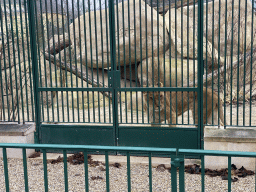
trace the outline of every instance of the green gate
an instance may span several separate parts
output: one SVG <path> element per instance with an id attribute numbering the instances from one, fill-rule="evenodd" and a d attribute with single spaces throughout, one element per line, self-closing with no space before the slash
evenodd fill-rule
<path id="1" fill-rule="evenodd" d="M 38 143 L 61 144 L 78 144 L 95 145 L 130 146 L 170 147 L 197 149 L 202 147 L 203 129 L 202 114 L 196 108 L 201 109 L 202 105 L 202 86 L 199 86 L 203 75 L 202 39 L 198 38 L 193 44 L 194 60 L 183 59 L 183 50 L 178 57 L 177 44 L 170 36 L 172 27 L 169 23 L 169 33 L 167 27 L 167 17 L 160 16 L 158 6 L 154 8 L 142 1 L 133 1 L 132 0 L 117 2 L 110 1 L 98 10 L 91 5 L 84 2 L 77 1 L 77 12 L 73 9 L 70 19 L 70 14 L 64 15 L 65 9 L 52 4 L 47 5 L 48 1 L 40 1 L 39 5 L 29 0 L 29 11 L 34 82 L 36 115 L 37 125 L 36 138 Z M 168 107 L 164 99 L 164 110 L 158 113 L 155 105 L 151 105 L 148 96 L 153 93 L 161 93 L 168 97 L 175 97 L 176 105 Z M 194 25 L 194 39 L 202 33 L 202 21 L 198 20 L 198 26 Z M 172 109 L 183 115 L 175 117 L 176 122 L 171 122 L 167 115 Z M 178 15 L 182 17 L 183 13 L 179 14 L 169 7 L 169 19 L 177 20 Z M 52 8 L 47 14 L 43 12 L 43 6 Z M 188 110 L 192 109 L 199 112 L 197 117 Z M 177 3 L 169 4 L 177 8 Z M 174 95 L 168 95 L 171 90 Z M 149 111 L 153 109 L 153 116 Z M 198 120 L 196 127 L 194 120 Z M 192 101 L 190 95 L 194 95 Z M 93 7 L 95 11 L 90 11 Z M 202 14 L 199 9 L 198 14 Z M 161 121 L 157 122 L 160 117 Z M 158 86 L 162 83 L 162 87 Z M 153 101 L 157 99 L 153 97 Z"/>

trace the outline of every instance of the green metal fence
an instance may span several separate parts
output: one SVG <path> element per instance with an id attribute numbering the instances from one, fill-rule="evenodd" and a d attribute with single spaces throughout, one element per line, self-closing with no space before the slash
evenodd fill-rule
<path id="1" fill-rule="evenodd" d="M 194 185 L 187 181 L 184 172 L 184 158 L 188 156 L 197 156 L 201 157 L 201 182 L 193 187 L 202 186 L 198 189 L 202 191 L 209 190 L 215 190 L 207 187 L 205 180 L 210 177 L 205 175 L 205 156 L 219 156 L 226 157 L 228 161 L 228 169 L 227 186 L 222 190 L 232 191 L 231 172 L 231 163 L 233 157 L 241 157 L 254 158 L 256 157 L 256 153 L 252 152 L 232 152 L 224 151 L 192 150 L 168 148 L 155 148 L 133 147 L 121 147 L 99 146 L 68 145 L 31 144 L 0 144 L 0 146 L 3 150 L 3 162 L 2 166 L 5 177 L 1 182 L 5 183 L 5 191 L 12 191 L 11 186 L 15 188 L 14 182 L 21 179 L 18 177 L 24 177 L 24 184 L 22 189 L 19 184 L 19 191 L 28 191 L 33 188 L 34 183 L 30 181 L 28 175 L 32 173 L 27 170 L 34 171 L 27 168 L 30 166 L 35 166 L 28 162 L 26 155 L 26 149 L 36 149 L 42 151 L 43 160 L 43 166 L 42 170 L 43 180 L 38 179 L 37 182 L 41 182 L 40 186 L 44 186 L 44 188 L 37 189 L 41 191 L 52 191 L 54 186 L 50 185 L 48 181 L 49 174 L 54 171 L 54 169 L 48 170 L 47 152 L 50 150 L 61 150 L 63 153 L 63 162 L 61 162 L 63 168 L 64 176 L 62 182 L 63 191 L 70 191 L 70 183 L 69 179 L 70 175 L 68 172 L 73 170 L 68 169 L 69 165 L 67 161 L 67 151 L 75 151 L 82 152 L 85 158 L 89 154 L 98 151 L 102 152 L 105 156 L 105 178 L 99 182 L 104 183 L 105 189 L 95 189 L 93 185 L 90 182 L 92 173 L 89 171 L 88 166 L 89 167 L 87 158 L 84 159 L 84 165 L 81 169 L 81 175 L 84 171 L 84 178 L 80 177 L 81 181 L 85 181 L 83 190 L 88 191 L 101 190 L 112 191 L 111 184 L 116 177 L 111 177 L 111 173 L 109 161 L 109 156 L 111 152 L 119 152 L 123 154 L 127 157 L 126 176 L 126 188 L 121 190 L 128 191 L 135 191 L 138 189 L 132 184 L 136 181 L 132 178 L 141 176 L 141 178 L 144 174 L 148 175 L 148 180 L 143 182 L 148 182 L 148 188 L 144 191 L 157 191 L 154 179 L 160 180 L 164 178 L 159 177 L 155 179 L 152 165 L 152 155 L 157 154 L 164 154 L 171 157 L 171 172 L 169 181 L 161 186 L 163 189 L 165 184 L 170 186 L 169 191 L 187 191 L 188 185 Z M 8 171 L 10 168 L 9 161 L 12 160 L 8 158 L 7 149 L 16 148 L 22 149 L 23 157 L 23 163 L 20 164 L 19 170 L 14 180 Z M 130 159 L 131 155 L 138 152 L 146 154 L 148 161 L 147 172 L 136 173 L 140 175 L 133 175 L 131 168 Z M 246 188 L 250 191 L 255 191 L 255 184 L 253 188 Z M 78 185 L 77 188 L 72 188 L 74 191 L 78 190 Z M 76 183 L 80 183 L 82 182 L 76 179 Z M 177 183 L 177 177 L 179 178 Z"/>
<path id="2" fill-rule="evenodd" d="M 190 91 L 196 91 L 192 87 L 197 87 L 198 81 L 197 77 L 199 69 L 196 62 L 205 59 L 204 87 L 215 90 L 219 98 L 218 103 L 224 107 L 224 124 L 228 126 L 256 126 L 253 119 L 254 109 L 254 46 L 254 13 L 251 1 L 245 0 L 237 2 L 230 1 L 208 1 L 204 2 L 190 1 L 165 1 L 161 3 L 156 1 L 114 1 L 109 2 L 101 1 L 91 4 L 86 1 L 76 1 L 72 6 L 69 1 L 63 2 L 42 0 L 38 1 L 19 1 L 3 0 L 1 4 L 1 107 L 1 121 L 14 121 L 21 122 L 36 121 L 35 116 L 39 122 L 78 123 L 112 123 L 116 121 L 120 124 L 141 124 L 150 123 L 148 113 L 142 110 L 145 102 L 141 99 L 142 95 L 141 91 L 146 89 L 133 89 L 151 81 L 142 70 L 142 65 L 147 66 L 156 55 L 164 61 L 156 60 L 159 69 L 163 64 L 164 72 L 151 67 L 148 71 L 165 78 L 157 81 L 164 81 L 164 87 L 191 87 Z M 177 125 L 194 124 L 192 112 L 177 119 Z M 116 107 L 112 108 L 113 103 L 112 96 L 118 94 Z M 219 115 L 219 110 L 210 114 L 213 120 L 215 112 Z M 188 107 L 181 110 L 186 112 Z M 33 62 L 35 69 L 31 69 Z M 110 78 L 115 79 L 112 84 Z M 115 88 L 115 92 L 110 88 Z"/>
<path id="3" fill-rule="evenodd" d="M 102 134 L 101 139 L 106 136 L 100 131 L 103 127 L 114 140 L 106 145 L 120 145 L 119 138 L 127 134 L 153 134 L 147 126 L 157 126 L 163 133 L 167 131 L 172 132 L 180 127 L 184 127 L 195 134 L 198 141 L 202 136 L 202 125 L 218 125 L 252 127 L 256 125 L 253 117 L 255 106 L 255 86 L 254 11 L 252 2 L 248 0 L 242 0 L 235 2 L 230 0 L 220 1 L 162 1 L 164 2 L 135 0 L 101 1 L 57 1 L 40 0 L 36 1 L 10 0 L 0 0 L 1 40 L 0 65 L 1 69 L 0 96 L 0 121 L 24 122 L 35 121 L 37 125 L 37 142 L 51 142 L 42 140 L 47 135 L 51 135 L 56 124 L 65 124 L 66 129 L 78 124 L 77 131 L 82 126 L 91 130 L 87 134 L 95 135 Z M 152 105 L 149 97 L 154 91 L 153 101 L 160 100 L 161 93 L 165 98 L 162 103 Z M 196 148 L 202 148 L 199 140 Z M 170 97 L 170 103 L 165 99 Z M 87 125 L 94 126 L 94 130 Z M 161 82 L 163 86 L 159 87 Z"/>

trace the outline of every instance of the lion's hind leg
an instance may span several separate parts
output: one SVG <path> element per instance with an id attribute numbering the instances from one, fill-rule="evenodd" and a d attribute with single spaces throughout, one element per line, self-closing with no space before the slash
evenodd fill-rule
<path id="1" fill-rule="evenodd" d="M 218 125 L 219 130 L 220 129 L 224 129 L 224 116 L 222 106 L 219 108 L 217 107 L 213 109 L 213 123 L 214 125 Z M 212 121 L 212 115 L 209 115 L 211 116 L 207 119 L 211 119 L 207 122 Z M 216 106 L 218 106 L 217 103 Z"/>

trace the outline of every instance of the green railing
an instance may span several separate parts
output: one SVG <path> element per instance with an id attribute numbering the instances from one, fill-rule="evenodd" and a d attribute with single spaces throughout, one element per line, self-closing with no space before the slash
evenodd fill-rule
<path id="1" fill-rule="evenodd" d="M 0 57 L 0 121 L 23 122 L 36 122 L 36 143 L 51 143 L 56 140 L 49 140 L 59 131 L 65 131 L 58 124 L 70 130 L 70 134 L 98 136 L 101 145 L 130 145 L 127 135 L 141 134 L 146 141 L 151 140 L 171 141 L 170 137 L 175 137 L 173 133 L 178 133 L 185 138 L 183 130 L 193 133 L 197 142 L 196 148 L 202 148 L 203 125 L 215 125 L 252 127 L 256 126 L 254 100 L 256 94 L 255 57 L 254 41 L 255 32 L 253 3 L 248 0 L 205 1 L 190 0 L 184 1 L 165 1 L 161 3 L 156 0 L 145 1 L 137 0 L 83 1 L 74 1 L 71 7 L 70 1 L 40 0 L 36 1 L 4 0 L 0 2 L 0 30 L 1 34 Z M 113 138 L 113 142 L 102 143 L 106 138 Z M 89 138 L 82 139 L 87 142 L 93 140 Z M 102 129 L 107 131 L 108 137 L 106 137 Z M 164 98 L 160 103 L 162 93 Z M 67 140 L 63 134 L 63 140 Z M 180 142 L 176 140 L 172 144 Z M 146 136 L 151 135 L 151 139 Z"/>
<path id="2" fill-rule="evenodd" d="M 134 175 L 131 174 L 131 170 L 130 159 L 131 155 L 141 153 L 148 157 L 148 172 L 140 173 L 141 175 L 145 174 L 149 176 L 148 180 L 149 188 L 144 191 L 152 191 L 153 189 L 154 181 L 152 173 L 152 156 L 156 154 L 163 154 L 168 157 L 171 157 L 171 177 L 169 181 L 169 185 L 171 182 L 171 191 L 185 191 L 186 185 L 184 174 L 184 158 L 190 156 L 196 156 L 201 158 L 201 191 L 204 191 L 205 187 L 205 156 L 217 156 L 226 157 L 228 161 L 228 178 L 227 187 L 228 191 L 231 191 L 231 161 L 233 157 L 239 157 L 256 158 L 256 152 L 239 152 L 221 151 L 199 150 L 164 148 L 129 147 L 94 146 L 78 145 L 59 145 L 37 144 L 14 144 L 2 143 L 0 146 L 3 150 L 3 165 L 5 180 L 0 181 L 1 182 L 5 182 L 5 191 L 12 191 L 10 188 L 10 177 L 8 172 L 9 167 L 7 162 L 11 159 L 8 158 L 7 149 L 14 148 L 22 149 L 23 157 L 23 174 L 19 174 L 20 177 L 24 177 L 24 189 L 19 188 L 20 191 L 29 191 L 29 189 L 33 183 L 29 182 L 28 175 L 28 166 L 26 154 L 26 149 L 32 149 L 41 150 L 43 157 L 43 167 L 42 169 L 44 177 L 44 191 L 49 191 L 48 178 L 48 174 L 50 174 L 47 167 L 47 152 L 51 150 L 63 151 L 63 161 L 64 181 L 65 191 L 69 191 L 69 185 L 67 155 L 67 151 L 73 151 L 82 152 L 85 157 L 89 154 L 93 153 L 97 151 L 105 155 L 105 179 L 106 183 L 104 191 L 110 191 L 111 179 L 111 173 L 109 167 L 109 155 L 115 152 L 121 153 L 127 157 L 127 187 L 126 191 L 134 191 L 131 180 Z M 89 179 L 88 162 L 86 157 L 84 160 L 84 178 L 80 178 L 85 181 L 84 191 L 90 191 Z M 177 184 L 177 174 L 178 173 L 179 181 Z M 39 191 L 43 191 L 42 187 Z M 139 175 L 135 176 L 139 178 Z"/>

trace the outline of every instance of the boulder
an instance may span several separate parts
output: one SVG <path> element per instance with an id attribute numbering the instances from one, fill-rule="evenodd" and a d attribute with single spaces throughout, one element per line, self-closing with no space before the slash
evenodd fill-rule
<path id="1" fill-rule="evenodd" d="M 166 28 L 165 29 L 162 16 L 144 2 L 139 0 L 133 1 L 124 1 L 114 6 L 115 12 L 115 25 L 116 47 L 116 60 L 120 66 L 123 66 L 130 63 L 135 64 L 145 58 L 165 52 L 168 48 L 168 36 Z M 85 65 L 87 65 L 92 68 L 106 68 L 110 67 L 110 57 L 109 18 L 109 12 L 108 8 L 103 10 L 100 10 L 88 12 L 75 19 L 74 23 L 70 24 L 70 37 L 73 42 L 72 47 L 75 48 L 71 50 L 77 55 L 77 61 L 81 61 Z"/>
<path id="2" fill-rule="evenodd" d="M 214 45 L 215 49 L 219 50 L 220 56 L 225 56 L 225 54 L 228 56 L 234 55 L 243 54 L 251 49 L 251 45 L 256 39 L 251 37 L 253 36 L 254 38 L 255 34 L 256 25 L 255 18 L 252 19 L 252 16 L 255 17 L 251 1 L 243 0 L 238 1 L 228 0 L 227 1 L 221 0 L 216 0 L 204 5 L 204 25 L 207 26 L 207 35 L 206 32 L 206 27 L 204 27 L 204 33 L 208 41 Z M 189 12 L 189 16 L 193 15 L 191 9 Z M 186 12 L 186 7 L 183 11 Z M 206 18 L 206 11 L 208 15 Z M 253 22 L 253 28 L 251 27 Z M 197 12 L 197 5 L 196 10 Z"/>
<path id="3" fill-rule="evenodd" d="M 256 23 L 252 16 L 253 14 L 253 9 L 251 1 L 242 0 L 240 1 L 227 0 L 227 5 L 225 0 L 217 0 L 207 3 L 204 3 L 204 34 L 203 38 L 204 48 L 204 59 L 213 63 L 216 67 L 218 63 L 222 66 L 224 63 L 224 57 L 234 55 L 243 54 L 251 50 L 251 46 L 255 40 L 254 36 L 256 35 L 255 31 Z M 197 15 L 198 11 L 198 5 L 190 5 L 192 6 L 187 6 L 177 9 L 172 9 L 165 14 L 166 26 L 170 35 L 171 42 L 177 54 L 193 59 L 197 58 L 198 40 L 197 35 L 198 19 Z M 175 20 L 175 11 L 176 13 L 176 23 Z"/>
<path id="4" fill-rule="evenodd" d="M 197 79 L 197 61 L 195 60 L 190 60 L 184 59 L 184 60 L 177 58 L 178 59 L 173 58 L 165 57 L 165 60 L 162 55 L 161 57 L 156 57 L 152 58 L 152 57 L 145 59 L 142 62 L 138 67 L 138 78 L 140 82 L 141 86 L 145 85 L 149 87 L 153 86 L 154 78 L 152 77 L 158 78 L 158 74 L 165 74 L 164 77 L 160 77 L 159 81 L 163 82 L 164 83 L 165 81 L 165 87 L 170 87 L 170 85 L 173 87 L 185 87 L 192 86 L 195 78 L 196 81 Z M 157 79 L 155 82 L 158 81 Z M 155 86 L 157 87 L 157 85 L 154 85 Z"/>
<path id="5" fill-rule="evenodd" d="M 194 23 L 193 15 L 186 15 L 187 13 L 186 7 L 185 7 L 174 10 L 174 8 L 169 11 L 165 14 L 165 18 L 166 26 L 170 36 L 171 42 L 172 45 L 170 49 L 172 49 L 171 54 L 172 52 L 172 57 L 175 57 L 175 53 L 176 54 L 182 57 L 187 57 L 191 59 L 197 59 L 198 49 L 198 39 L 197 32 L 198 34 L 197 23 L 197 17 L 194 25 L 193 21 Z M 203 52 L 204 59 L 205 61 L 207 56 L 207 61 L 212 61 L 216 64 L 218 61 L 218 51 L 212 46 L 211 42 L 207 41 L 205 37 L 203 37 L 203 43 L 204 47 Z M 191 9 L 191 6 L 189 10 L 193 13 L 192 9 L 194 6 L 193 5 Z M 223 60 L 223 58 L 220 58 L 221 63 Z"/>

